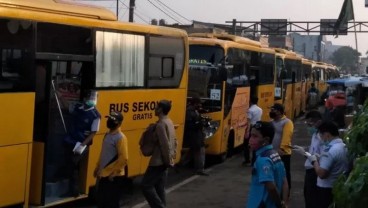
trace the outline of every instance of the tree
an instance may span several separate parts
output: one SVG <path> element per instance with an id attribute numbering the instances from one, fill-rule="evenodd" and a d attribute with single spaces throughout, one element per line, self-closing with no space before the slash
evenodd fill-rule
<path id="1" fill-rule="evenodd" d="M 333 63 L 342 69 L 348 71 L 352 72 L 357 70 L 357 65 L 359 62 L 359 57 L 361 54 L 356 50 L 349 46 L 344 46 L 340 48 L 333 53 L 331 59 Z"/>

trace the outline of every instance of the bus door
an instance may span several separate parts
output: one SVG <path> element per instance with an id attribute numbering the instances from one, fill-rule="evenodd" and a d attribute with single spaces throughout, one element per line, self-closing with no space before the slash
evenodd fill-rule
<path id="1" fill-rule="evenodd" d="M 76 103 L 81 102 L 85 91 L 95 87 L 93 50 L 91 38 L 92 33 L 90 29 L 45 23 L 37 23 L 37 37 L 36 52 L 34 66 L 36 76 L 35 97 L 34 142 L 33 148 L 30 197 L 30 203 L 36 205 L 51 205 L 70 197 L 75 197 L 70 193 L 73 172 L 68 158 L 72 158 L 73 153 L 67 149 L 65 139 L 69 131 L 72 124 L 72 118 L 71 113 Z M 78 183 L 79 193 L 86 193 L 86 172 L 87 161 L 81 161 Z"/>
<path id="2" fill-rule="evenodd" d="M 93 68 L 93 62 L 38 60 L 36 62 L 36 97 L 35 110 L 34 133 L 35 142 L 34 163 L 34 173 L 38 172 L 38 174 L 33 174 L 33 181 L 38 183 L 32 184 L 35 189 L 39 191 L 40 200 L 40 204 L 48 204 L 62 199 L 67 197 L 71 197 L 70 192 L 72 172 L 68 159 L 73 153 L 68 151 L 65 140 L 67 133 L 70 129 L 73 122 L 71 113 L 75 105 L 82 101 L 83 93 L 87 89 L 92 88 L 91 77 L 91 73 L 87 71 Z M 79 181 L 83 183 L 86 178 L 85 174 L 82 170 Z M 87 161 L 82 161 L 81 168 L 85 167 Z M 83 187 L 80 185 L 80 193 L 84 192 Z M 43 159 L 37 160 L 41 157 Z"/>

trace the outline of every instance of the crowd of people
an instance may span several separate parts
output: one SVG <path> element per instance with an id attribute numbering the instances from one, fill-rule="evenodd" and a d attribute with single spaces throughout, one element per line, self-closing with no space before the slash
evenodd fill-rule
<path id="1" fill-rule="evenodd" d="M 253 152 L 252 175 L 252 179 L 246 207 L 287 207 L 289 199 L 291 186 L 290 159 L 292 152 L 300 154 L 306 158 L 305 165 L 304 192 L 305 208 L 327 208 L 333 204 L 333 196 L 332 189 L 334 183 L 340 175 L 345 174 L 349 171 L 349 164 L 346 147 L 339 135 L 339 128 L 345 128 L 345 123 L 341 122 L 344 118 L 344 112 L 340 112 L 340 109 L 344 109 L 347 103 L 344 96 L 344 104 L 341 100 L 343 96 L 342 93 L 330 94 L 326 101 L 325 108 L 328 113 L 322 114 L 318 109 L 318 104 L 313 100 L 320 96 L 317 89 L 312 85 L 309 91 L 310 95 L 307 100 L 308 110 L 304 118 L 308 132 L 311 137 L 309 148 L 304 147 L 293 144 L 293 122 L 284 115 L 284 107 L 280 104 L 274 104 L 271 108 L 270 114 L 271 122 L 258 121 L 250 127 L 250 135 L 245 137 L 246 143 L 250 146 L 245 145 L 245 151 L 244 163 L 246 164 L 248 160 L 248 155 L 249 147 Z M 249 117 L 252 118 L 251 106 L 248 111 Z"/>
<path id="2" fill-rule="evenodd" d="M 244 165 L 251 165 L 252 177 L 246 207 L 288 207 L 291 185 L 291 178 L 290 165 L 292 152 L 299 153 L 306 158 L 305 165 L 304 196 L 306 208 L 328 208 L 333 201 L 332 186 L 339 176 L 347 171 L 349 163 L 345 144 L 339 136 L 339 122 L 324 119 L 324 115 L 311 107 L 304 118 L 311 141 L 308 150 L 293 143 L 294 122 L 285 116 L 285 110 L 283 105 L 276 103 L 271 107 L 269 115 L 271 122 L 261 121 L 263 110 L 257 105 L 258 97 L 251 97 L 248 112 L 248 126 L 244 142 Z M 120 129 L 123 122 L 123 115 L 119 112 L 109 112 L 106 125 L 109 130 L 105 135 L 99 159 L 94 172 L 98 187 L 97 196 L 99 208 L 111 208 L 118 207 L 123 186 L 122 182 L 125 177 L 128 158 L 128 150 L 127 139 Z M 176 154 L 175 142 L 176 138 L 173 122 L 168 116 L 171 108 L 171 102 L 163 99 L 156 105 L 155 115 L 159 118 L 155 125 L 154 136 L 156 142 L 146 171 L 141 182 L 142 191 L 150 207 L 166 207 L 165 186 L 169 167 L 173 167 Z M 75 128 L 65 140 L 67 145 L 66 150 L 69 154 L 73 172 L 78 170 L 78 163 L 85 154 L 95 134 L 99 130 L 100 115 L 95 107 L 96 100 L 91 98 L 91 94 L 87 94 L 83 104 L 76 106 L 73 114 L 76 118 Z M 201 109 L 201 100 L 195 97 L 188 102 L 186 117 L 185 133 L 190 149 L 187 155 L 182 156 L 184 163 L 194 159 L 195 174 L 209 176 L 205 171 L 205 147 Z M 78 184 L 76 180 L 71 180 L 75 183 L 70 185 L 71 194 L 78 193 Z M 336 106 L 333 102 L 326 104 L 326 110 L 331 104 L 334 111 Z M 312 88 L 311 93 L 320 94 Z M 73 176 L 79 174 L 74 172 Z"/>

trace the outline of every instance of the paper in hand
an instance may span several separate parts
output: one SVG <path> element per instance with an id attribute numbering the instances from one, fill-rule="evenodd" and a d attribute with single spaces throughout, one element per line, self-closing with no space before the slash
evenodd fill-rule
<path id="1" fill-rule="evenodd" d="M 79 154 L 79 155 L 83 153 L 86 147 L 86 145 L 83 145 L 79 142 L 78 141 L 73 149 L 73 151 L 75 154 Z"/>

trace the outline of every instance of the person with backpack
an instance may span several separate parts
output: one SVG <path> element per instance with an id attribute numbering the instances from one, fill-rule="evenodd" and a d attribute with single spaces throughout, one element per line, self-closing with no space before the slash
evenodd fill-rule
<path id="1" fill-rule="evenodd" d="M 273 149 L 272 143 L 275 132 L 275 130 L 272 123 L 268 122 L 258 121 L 252 127 L 249 143 L 251 149 L 256 152 L 256 159 L 253 166 L 251 184 L 246 207 L 252 208 L 255 207 L 287 207 L 288 201 L 288 182 L 287 182 L 285 169 L 282 161 L 277 151 Z"/>
<path id="2" fill-rule="evenodd" d="M 123 183 L 126 177 L 125 167 L 127 166 L 128 158 L 128 148 L 127 139 L 125 135 L 121 132 L 120 128 L 122 124 L 123 120 L 123 115 L 119 112 L 111 112 L 109 116 L 107 116 L 107 126 L 109 130 L 105 135 L 102 146 L 98 162 L 96 167 L 94 171 L 94 177 L 98 177 L 97 188 L 97 192 L 98 208 L 120 208 L 120 198 L 124 188 Z"/>
<path id="3" fill-rule="evenodd" d="M 150 159 L 148 167 L 143 177 L 141 185 L 143 193 L 150 207 L 157 208 L 162 208 L 166 207 L 166 203 L 165 186 L 168 172 L 168 168 L 174 166 L 174 160 L 176 157 L 176 137 L 174 125 L 172 121 L 168 116 L 172 106 L 170 101 L 166 100 L 160 100 L 155 109 L 155 114 L 159 119 L 156 125 L 154 133 L 156 140 L 154 150 Z"/>

